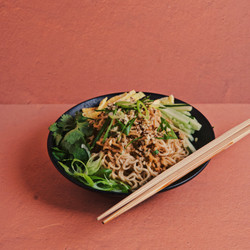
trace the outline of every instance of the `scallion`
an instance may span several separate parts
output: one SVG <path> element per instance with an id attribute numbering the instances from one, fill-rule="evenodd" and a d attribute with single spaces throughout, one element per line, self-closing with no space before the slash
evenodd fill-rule
<path id="1" fill-rule="evenodd" d="M 125 149 L 132 143 L 142 138 L 143 137 L 138 137 L 134 139 L 129 142 L 125 147 Z"/>
<path id="2" fill-rule="evenodd" d="M 146 119 L 148 120 L 149 118 L 149 112 L 145 104 L 139 100 L 137 102 L 137 107 L 138 113 Z M 146 115 L 143 114 L 141 110 L 141 107 L 139 106 L 143 106 L 142 107 L 145 111 Z"/>
<path id="3" fill-rule="evenodd" d="M 108 136 L 110 130 L 112 126 L 113 122 L 114 119 L 112 118 L 108 127 L 104 135 L 103 140 L 103 144 L 105 142 Z"/>
<path id="4" fill-rule="evenodd" d="M 101 137 L 104 131 L 105 131 L 109 124 L 110 120 L 110 118 L 106 119 L 106 120 L 104 124 L 93 141 L 91 146 L 91 150 L 93 149 L 96 143 Z"/>

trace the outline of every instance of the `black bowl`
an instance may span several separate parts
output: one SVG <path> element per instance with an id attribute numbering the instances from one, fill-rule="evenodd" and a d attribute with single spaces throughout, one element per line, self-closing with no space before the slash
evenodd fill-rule
<path id="1" fill-rule="evenodd" d="M 192 142 L 196 149 L 198 149 L 202 147 L 208 143 L 215 138 L 213 128 L 209 122 L 203 114 L 193 107 L 191 114 L 203 125 L 199 132 L 197 130 L 193 136 L 198 138 L 198 142 Z M 93 191 L 122 196 L 126 196 L 129 194 L 124 193 L 120 193 L 109 191 L 103 191 L 95 189 L 85 185 L 81 182 L 66 173 L 52 154 L 52 147 L 55 145 L 51 131 L 48 136 L 47 147 L 50 158 L 52 162 L 58 171 L 65 177 L 72 182 L 83 188 Z M 68 114 L 74 116 L 75 113 L 83 108 L 93 107 L 97 107 L 99 103 L 102 99 L 106 97 L 110 98 L 121 93 L 114 93 L 105 95 L 93 98 L 76 105 L 63 114 Z M 209 161 L 207 161 L 191 172 L 162 190 L 163 191 L 169 190 L 173 188 L 177 187 L 189 181 L 196 176 L 205 168 Z M 150 95 L 150 99 L 154 100 L 159 98 L 166 97 L 166 95 L 159 94 L 147 92 L 143 92 L 147 95 Z M 175 99 L 175 103 L 186 103 L 181 100 Z M 57 121 L 61 118 L 59 117 Z"/>

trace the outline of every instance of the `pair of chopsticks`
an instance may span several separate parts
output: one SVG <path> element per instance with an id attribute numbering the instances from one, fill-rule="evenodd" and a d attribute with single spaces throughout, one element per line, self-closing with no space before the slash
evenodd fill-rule
<path id="1" fill-rule="evenodd" d="M 124 199 L 119 202 L 98 217 L 97 220 L 102 220 L 103 224 L 108 222 L 152 196 L 161 190 L 187 174 L 192 171 L 196 168 L 222 151 L 226 149 L 250 133 L 250 118 L 244 122 L 231 129 L 212 141 L 179 162 L 156 177 Z M 105 219 L 103 218 L 108 217 Z"/>

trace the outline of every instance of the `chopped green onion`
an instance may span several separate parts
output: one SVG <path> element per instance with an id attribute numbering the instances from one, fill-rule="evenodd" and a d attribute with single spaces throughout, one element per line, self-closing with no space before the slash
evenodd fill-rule
<path id="1" fill-rule="evenodd" d="M 124 131 L 125 135 L 127 135 L 128 136 L 132 126 L 136 119 L 137 118 L 134 118 L 132 119 L 127 123 Z"/>
<path id="2" fill-rule="evenodd" d="M 122 133 L 125 129 L 126 125 L 121 122 L 122 121 L 117 120 L 117 122 L 121 128 Z"/>
<path id="3" fill-rule="evenodd" d="M 71 163 L 71 167 L 76 174 L 76 172 L 79 173 L 84 173 L 88 174 L 88 172 L 84 163 L 80 160 L 75 158 L 76 159 L 73 159 Z"/>
<path id="4" fill-rule="evenodd" d="M 142 138 L 143 137 L 138 137 L 134 139 L 129 142 L 125 147 L 125 149 L 132 143 Z"/>
<path id="5" fill-rule="evenodd" d="M 139 100 L 137 102 L 137 109 L 140 115 L 144 117 L 144 118 L 148 120 L 149 118 L 149 112 L 145 104 Z M 145 111 L 146 115 L 142 114 L 141 109 L 140 105 L 141 107 L 142 105 L 142 107 Z"/>
<path id="6" fill-rule="evenodd" d="M 158 131 L 165 131 L 165 135 L 164 133 L 163 137 L 157 137 L 157 139 L 161 139 L 165 140 L 172 139 L 178 139 L 177 135 L 175 133 L 168 122 L 163 118 L 161 116 L 161 123 L 157 130 Z"/>
<path id="7" fill-rule="evenodd" d="M 109 113 L 111 111 L 107 108 L 103 109 L 99 109 L 99 110 L 97 109 L 94 111 L 98 112 L 102 112 Z"/>
<path id="8" fill-rule="evenodd" d="M 106 128 L 107 128 L 109 124 L 110 118 L 106 119 L 106 120 L 104 124 L 93 141 L 93 142 L 91 146 L 91 150 L 93 149 L 96 143 L 101 137 Z"/>
<path id="9" fill-rule="evenodd" d="M 156 155 L 160 152 L 157 150 L 156 150 L 152 153 L 155 155 Z"/>
<path id="10" fill-rule="evenodd" d="M 128 124 L 123 124 L 121 121 L 117 120 L 117 122 L 121 128 L 121 133 L 123 133 L 128 136 L 132 126 L 136 119 L 137 118 L 134 118 L 130 120 L 126 123 Z"/>
<path id="11" fill-rule="evenodd" d="M 118 101 L 120 102 L 116 102 L 115 105 L 120 107 L 123 108 L 128 109 L 132 109 L 136 107 L 135 103 L 133 103 L 126 101 Z"/>
<path id="12" fill-rule="evenodd" d="M 103 139 L 103 144 L 105 142 L 108 136 L 110 130 L 112 126 L 113 122 L 114 119 L 112 118 L 108 127 L 106 131 Z"/>

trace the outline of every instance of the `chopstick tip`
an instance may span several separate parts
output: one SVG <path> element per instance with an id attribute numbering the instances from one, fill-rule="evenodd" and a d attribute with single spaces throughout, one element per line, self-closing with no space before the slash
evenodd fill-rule
<path id="1" fill-rule="evenodd" d="M 103 219 L 104 217 L 105 216 L 101 215 L 97 217 L 98 222 L 99 221 Z"/>

